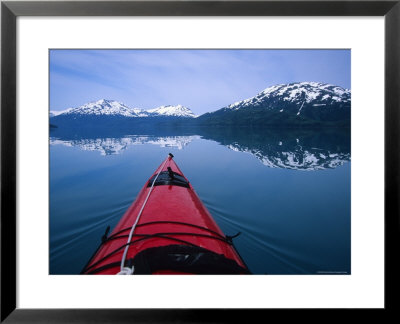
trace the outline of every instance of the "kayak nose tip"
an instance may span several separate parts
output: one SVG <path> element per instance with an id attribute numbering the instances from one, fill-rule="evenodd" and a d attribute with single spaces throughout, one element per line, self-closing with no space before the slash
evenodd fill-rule
<path id="1" fill-rule="evenodd" d="M 171 159 L 175 156 L 171 153 L 168 154 L 170 159 Z"/>

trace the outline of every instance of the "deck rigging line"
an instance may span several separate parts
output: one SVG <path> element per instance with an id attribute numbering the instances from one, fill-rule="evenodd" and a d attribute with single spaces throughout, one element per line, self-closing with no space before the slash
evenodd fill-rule
<path id="1" fill-rule="evenodd" d="M 125 262 L 126 258 L 130 245 L 130 243 L 132 239 L 133 233 L 139 220 L 142 213 L 150 195 L 154 187 L 154 185 L 157 179 L 164 167 L 167 161 L 172 158 L 172 157 L 171 153 L 170 155 L 164 162 L 156 176 L 153 181 L 149 191 L 143 204 L 140 211 L 139 212 L 135 222 L 132 226 L 131 230 L 129 234 L 125 249 L 121 260 L 120 271 L 117 275 L 129 275 L 133 274 L 134 270 L 134 267 L 130 268 L 129 267 L 125 267 Z"/>

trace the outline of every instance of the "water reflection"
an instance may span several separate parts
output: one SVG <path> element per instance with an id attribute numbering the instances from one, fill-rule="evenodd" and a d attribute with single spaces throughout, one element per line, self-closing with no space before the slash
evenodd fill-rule
<path id="1" fill-rule="evenodd" d="M 105 135 L 99 134 L 66 134 L 59 130 L 51 131 L 50 144 L 77 147 L 83 150 L 94 151 L 99 151 L 101 155 L 109 155 L 120 154 L 130 146 L 148 144 L 179 149 L 183 149 L 192 142 L 201 138 L 214 141 L 235 151 L 250 153 L 268 167 L 310 171 L 334 168 L 350 161 L 350 131 L 346 129 L 307 129 L 269 129 L 229 128 L 194 128 L 190 129 L 157 129 L 145 130 L 151 135 L 135 134 L 124 135 L 118 134 Z"/>
<path id="2" fill-rule="evenodd" d="M 77 274 L 97 247 L 107 226 L 114 227 L 135 198 L 149 176 L 168 152 L 177 153 L 177 162 L 194 186 L 195 190 L 224 233 L 231 236 L 238 232 L 243 233 L 235 239 L 235 246 L 254 274 L 313 274 L 331 271 L 338 273 L 350 273 L 351 209 L 350 196 L 350 132 L 346 130 L 252 129 L 248 128 L 142 129 L 130 133 L 74 132 L 59 128 L 50 132 L 50 182 L 49 186 L 50 274 Z M 320 170 L 331 168 L 327 171 L 301 172 L 291 170 Z"/>
<path id="3" fill-rule="evenodd" d="M 310 129 L 306 130 L 302 129 L 285 129 L 251 130 L 242 128 L 234 130 L 230 129 L 220 129 L 218 132 L 204 133 L 203 138 L 214 140 L 227 147 L 233 150 L 252 154 L 264 164 L 269 167 L 303 170 L 318 170 L 330 168 L 334 168 L 350 161 L 350 131 L 347 129 Z"/>
<path id="4" fill-rule="evenodd" d="M 200 136 L 171 136 L 159 137 L 143 135 L 128 135 L 130 136 L 115 138 L 92 138 L 70 139 L 51 137 L 50 140 L 50 145 L 61 145 L 75 147 L 88 151 L 99 151 L 101 155 L 105 156 L 108 155 L 120 154 L 130 146 L 133 145 L 139 145 L 148 144 L 157 145 L 161 147 L 169 147 L 181 150 L 191 142 L 196 139 L 200 139 Z"/>

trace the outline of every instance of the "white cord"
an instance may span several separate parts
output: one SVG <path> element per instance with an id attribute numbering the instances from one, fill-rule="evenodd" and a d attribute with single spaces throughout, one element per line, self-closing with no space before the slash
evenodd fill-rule
<path id="1" fill-rule="evenodd" d="M 155 183 L 159 175 L 160 174 L 169 158 L 167 158 L 164 162 L 160 169 L 160 170 L 157 175 L 154 179 L 152 183 L 151 187 L 143 204 L 134 224 L 132 226 L 123 255 L 121 262 L 120 271 L 117 275 L 128 275 L 133 274 L 134 269 L 132 266 L 132 269 L 124 266 L 127 254 L 133 234 L 133 233 L 141 215 L 149 197 L 153 189 Z"/>
<path id="2" fill-rule="evenodd" d="M 118 273 L 116 274 L 119 275 L 132 275 L 134 271 L 134 267 L 132 265 L 132 268 L 126 267 L 125 267 Z"/>

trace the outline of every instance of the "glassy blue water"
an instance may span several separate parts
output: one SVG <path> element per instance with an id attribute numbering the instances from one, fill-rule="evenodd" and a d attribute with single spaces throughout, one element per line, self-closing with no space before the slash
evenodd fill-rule
<path id="1" fill-rule="evenodd" d="M 235 246 L 253 274 L 350 274 L 350 133 L 342 131 L 320 131 L 227 129 L 213 130 L 196 130 L 141 131 L 136 134 L 64 134 L 58 130 L 50 132 L 50 227 L 49 231 L 50 259 L 50 274 L 78 274 L 100 243 L 100 239 L 108 225 L 113 228 L 149 177 L 171 151 L 175 156 L 175 160 L 194 188 L 224 233 L 230 235 L 242 232 L 234 241 Z"/>

